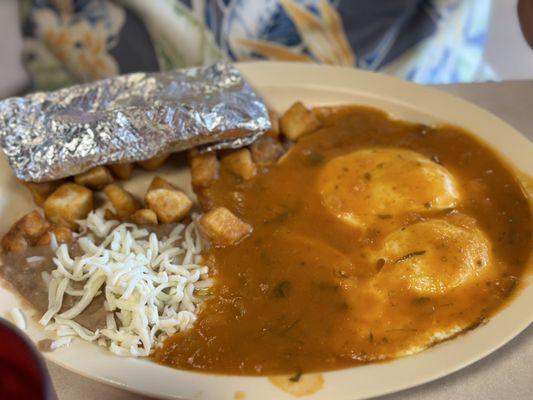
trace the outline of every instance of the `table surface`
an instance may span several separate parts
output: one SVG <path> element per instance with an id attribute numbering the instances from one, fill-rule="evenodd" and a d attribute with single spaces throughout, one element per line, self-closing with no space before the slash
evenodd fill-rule
<path id="1" fill-rule="evenodd" d="M 509 399 L 520 400 L 533 398 L 533 326 L 529 326 L 524 332 L 507 344 L 481 361 L 448 376 L 427 384 L 380 398 L 384 400 L 416 400 L 481 399 L 485 400 L 500 399 Z M 471 101 L 492 112 L 533 140 L 533 119 L 530 114 L 533 101 L 533 81 L 514 81 L 510 82 L 439 86 L 440 89 Z M 59 400 L 72 400 L 76 399 L 95 400 L 111 399 L 116 400 L 138 400 L 147 398 L 82 377 L 54 364 L 49 362 L 49 368 Z"/>

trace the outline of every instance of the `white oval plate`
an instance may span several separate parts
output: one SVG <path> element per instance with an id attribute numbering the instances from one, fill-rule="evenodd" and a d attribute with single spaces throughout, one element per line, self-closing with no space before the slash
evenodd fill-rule
<path id="1" fill-rule="evenodd" d="M 425 123 L 448 122 L 464 127 L 492 145 L 518 169 L 533 176 L 533 144 L 527 139 L 497 117 L 465 101 L 439 91 L 382 75 L 352 69 L 302 64 L 280 63 L 251 63 L 239 65 L 240 70 L 273 108 L 282 111 L 298 99 L 309 105 L 331 105 L 345 103 L 355 103 L 376 106 L 399 118 Z M 482 358 L 506 343 L 523 330 L 533 321 L 533 285 L 529 284 L 508 306 L 485 325 L 455 339 L 436 346 L 418 354 L 389 362 L 364 366 L 323 374 L 324 382 L 322 389 L 307 398 L 312 399 L 358 399 L 389 393 L 424 383 L 451 373 Z M 94 345 L 77 340 L 68 348 L 45 354 L 48 359 L 79 374 L 129 390 L 163 398 L 234 399 L 236 391 L 242 391 L 248 399 L 291 399 L 295 398 L 271 384 L 266 377 L 240 377 L 209 375 L 175 370 L 141 359 L 120 358 Z M 17 218 L 34 207 L 30 195 L 14 179 L 3 157 L 0 166 L 0 210 L 0 232 L 4 233 Z M 9 308 L 22 305 L 15 295 L 0 286 L 0 315 L 5 316 Z M 184 188 L 190 187 L 186 168 L 167 168 L 163 174 L 182 184 Z M 151 175 L 137 171 L 133 181 L 125 186 L 141 194 L 148 184 Z M 44 338 L 43 330 L 32 321 L 27 332 L 34 342 Z"/>

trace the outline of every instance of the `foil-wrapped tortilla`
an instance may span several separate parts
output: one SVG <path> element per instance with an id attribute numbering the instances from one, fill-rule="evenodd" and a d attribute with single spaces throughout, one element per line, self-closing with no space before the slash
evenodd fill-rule
<path id="1" fill-rule="evenodd" d="M 16 176 L 21 180 L 38 182 L 57 179 L 77 174 L 98 165 L 145 160 L 164 152 L 172 152 L 203 145 L 205 149 L 236 148 L 249 144 L 270 127 L 267 109 L 262 99 L 255 93 L 235 67 L 227 63 L 218 63 L 211 66 L 158 73 L 136 73 L 71 87 L 48 93 L 41 92 L 22 97 L 6 99 L 0 102 L 0 144 Z"/>

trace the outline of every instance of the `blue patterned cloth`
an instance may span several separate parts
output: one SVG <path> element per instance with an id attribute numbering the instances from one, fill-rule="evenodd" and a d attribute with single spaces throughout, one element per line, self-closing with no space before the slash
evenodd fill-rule
<path id="1" fill-rule="evenodd" d="M 24 62 L 36 88 L 48 89 L 127 72 L 163 70 L 179 67 L 207 64 L 224 57 L 239 61 L 254 59 L 281 60 L 334 64 L 382 72 L 425 84 L 469 82 L 496 78 L 483 58 L 491 7 L 491 0 L 184 0 L 22 0 L 21 5 L 22 30 L 24 38 Z"/>

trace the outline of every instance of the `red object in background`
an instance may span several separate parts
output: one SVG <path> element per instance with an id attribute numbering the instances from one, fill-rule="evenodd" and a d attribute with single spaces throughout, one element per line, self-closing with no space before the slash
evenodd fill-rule
<path id="1" fill-rule="evenodd" d="M 517 7 L 518 15 L 522 31 L 525 38 L 531 48 L 533 48 L 533 0 L 519 0 Z"/>
<path id="2" fill-rule="evenodd" d="M 52 400 L 56 398 L 44 361 L 35 347 L 23 334 L 22 332 L 4 320 L 0 319 L 0 399 L 33 400 Z"/>

